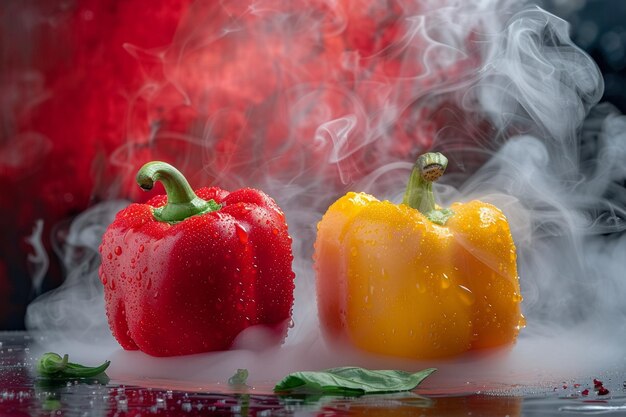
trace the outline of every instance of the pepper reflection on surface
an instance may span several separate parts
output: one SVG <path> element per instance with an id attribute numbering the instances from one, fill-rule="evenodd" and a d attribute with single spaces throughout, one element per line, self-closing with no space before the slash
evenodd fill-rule
<path id="1" fill-rule="evenodd" d="M 515 397 L 478 395 L 443 397 L 421 397 L 416 394 L 395 394 L 386 396 L 374 396 L 362 397 L 359 401 L 339 400 L 322 406 L 320 416 L 330 415 L 395 417 L 410 416 L 447 416 L 451 417 L 472 415 L 484 417 L 506 416 L 515 417 L 521 415 L 522 405 L 522 398 Z"/>
<path id="2" fill-rule="evenodd" d="M 288 396 L 269 396 L 250 394 L 206 394 L 161 390 L 154 390 L 138 387 L 108 387 L 100 385 L 82 384 L 73 384 L 69 389 L 64 383 L 56 387 L 38 387 L 35 392 L 36 401 L 29 405 L 30 411 L 39 410 L 43 412 L 71 412 L 89 409 L 96 415 L 117 416 L 121 413 L 164 414 L 171 416 L 219 415 L 228 416 L 290 415 L 349 416 L 379 416 L 383 417 L 406 416 L 463 416 L 474 415 L 483 417 L 507 415 L 511 417 L 521 416 L 522 398 L 516 397 L 478 395 L 443 397 L 425 397 L 411 392 L 405 393 L 378 395 L 368 395 L 359 397 L 307 396 L 302 395 Z"/>

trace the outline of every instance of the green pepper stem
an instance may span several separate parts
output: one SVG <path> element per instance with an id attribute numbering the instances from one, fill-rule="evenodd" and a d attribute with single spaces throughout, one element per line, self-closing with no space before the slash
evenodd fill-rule
<path id="1" fill-rule="evenodd" d="M 37 369 L 39 373 L 43 375 L 54 374 L 62 371 L 66 369 L 68 362 L 69 357 L 66 353 L 62 358 L 60 355 L 53 352 L 48 352 L 43 355 L 37 363 Z"/>
<path id="2" fill-rule="evenodd" d="M 437 207 L 433 190 L 432 183 L 440 178 L 444 173 L 448 163 L 447 159 L 443 154 L 430 152 L 419 156 L 412 170 L 403 199 L 404 204 L 419 211 L 423 214 L 430 220 L 435 223 L 442 225 L 455 213 L 448 209 L 441 209 Z"/>
<path id="3" fill-rule="evenodd" d="M 61 379 L 94 377 L 100 375 L 108 368 L 110 361 L 106 361 L 102 365 L 95 367 L 89 367 L 74 363 L 68 362 L 69 357 L 66 353 L 62 358 L 60 355 L 53 352 L 49 352 L 42 355 L 36 365 L 36 369 L 40 376 L 44 378 Z"/>
<path id="4" fill-rule="evenodd" d="M 110 365 L 110 361 L 105 361 L 104 363 L 96 367 L 88 367 L 80 365 L 81 364 L 68 363 L 66 370 L 64 372 L 68 375 L 79 377 L 94 377 L 99 375 L 103 373 Z"/>
<path id="5" fill-rule="evenodd" d="M 158 220 L 173 223 L 182 221 L 189 217 L 208 212 L 218 210 L 221 206 L 213 200 L 206 201 L 197 196 L 182 173 L 171 165 L 160 161 L 153 161 L 144 165 L 137 173 L 136 180 L 139 186 L 146 191 L 152 189 L 156 181 L 160 181 L 164 186 L 167 196 L 167 203 L 162 207 L 154 209 L 154 215 Z"/>

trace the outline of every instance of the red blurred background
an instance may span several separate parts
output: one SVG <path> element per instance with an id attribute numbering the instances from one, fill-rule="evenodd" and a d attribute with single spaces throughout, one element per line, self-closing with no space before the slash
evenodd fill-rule
<path id="1" fill-rule="evenodd" d="M 0 9 L 2 32 L 0 70 L 0 182 L 2 186 L 0 201 L 2 238 L 0 244 L 0 329 L 22 329 L 26 304 L 40 291 L 45 291 L 61 284 L 63 272 L 53 253 L 51 235 L 62 231 L 57 225 L 83 211 L 90 205 L 112 193 L 123 197 L 122 192 L 111 188 L 110 178 L 117 178 L 114 170 L 107 161 L 111 154 L 127 137 L 129 98 L 145 81 L 145 72 L 122 46 L 126 41 L 153 48 L 165 45 L 171 40 L 187 1 L 128 2 L 87 0 L 78 2 L 48 1 L 7 2 Z M 32 235 L 37 219 L 43 219 L 42 242 L 47 253 L 53 255 L 40 289 L 34 288 L 31 278 L 35 272 L 28 261 L 28 254 L 35 255 L 38 249 L 28 243 L 27 238 Z"/>

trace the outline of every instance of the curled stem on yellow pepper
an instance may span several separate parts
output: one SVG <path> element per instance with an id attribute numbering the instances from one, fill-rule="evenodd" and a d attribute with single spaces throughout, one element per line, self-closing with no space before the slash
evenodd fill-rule
<path id="1" fill-rule="evenodd" d="M 427 153 L 418 157 L 411 174 L 403 199 L 403 204 L 420 211 L 425 216 L 432 222 L 442 225 L 455 213 L 452 210 L 439 208 L 436 204 L 432 187 L 432 183 L 438 180 L 444 173 L 448 163 L 447 157 L 440 153 Z"/>

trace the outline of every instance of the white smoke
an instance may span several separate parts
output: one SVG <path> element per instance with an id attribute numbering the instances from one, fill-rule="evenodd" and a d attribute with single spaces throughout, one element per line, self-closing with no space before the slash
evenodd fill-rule
<path id="1" fill-rule="evenodd" d="M 69 228 L 67 237 L 60 248 L 63 266 L 66 274 L 64 283 L 57 289 L 42 295 L 29 305 L 25 319 L 27 328 L 33 332 L 47 335 L 50 341 L 61 343 L 68 340 L 100 344 L 107 342 L 114 346 L 106 319 L 102 285 L 97 274 L 100 261 L 98 249 L 103 234 L 107 226 L 113 219 L 114 215 L 129 203 L 112 200 L 95 206 L 76 217 Z"/>

